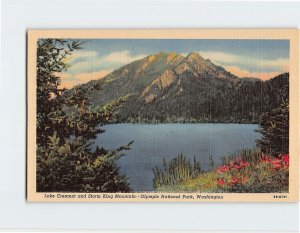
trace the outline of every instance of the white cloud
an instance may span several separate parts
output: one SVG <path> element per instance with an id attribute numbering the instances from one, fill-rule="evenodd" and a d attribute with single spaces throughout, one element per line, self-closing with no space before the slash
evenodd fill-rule
<path id="1" fill-rule="evenodd" d="M 116 69 L 124 65 L 143 58 L 148 55 L 146 54 L 133 55 L 127 50 L 123 51 L 118 51 L 112 52 L 105 56 L 101 55 L 95 51 L 79 51 L 73 54 L 68 62 L 72 65 L 69 69 L 68 72 L 75 74 L 75 73 L 79 73 L 97 71 L 101 69 Z"/>
<path id="2" fill-rule="evenodd" d="M 276 59 L 269 60 L 271 59 L 262 59 L 254 57 L 248 56 L 242 56 L 234 54 L 221 52 L 219 51 L 199 51 L 200 56 L 204 57 L 205 59 L 209 59 L 214 63 L 218 65 L 224 66 L 232 66 L 239 67 L 239 69 L 244 70 L 251 70 L 252 73 L 262 70 L 265 74 L 266 70 L 269 70 L 271 74 L 271 72 L 288 72 L 289 70 L 289 59 L 284 59 L 280 58 Z"/>
<path id="3" fill-rule="evenodd" d="M 101 70 L 96 72 L 80 73 L 75 74 L 65 73 L 65 72 L 60 74 L 61 80 L 61 85 L 62 89 L 64 87 L 69 89 L 70 88 L 74 87 L 74 86 L 82 83 L 86 83 L 92 80 L 96 80 L 100 79 L 104 77 L 113 71 L 114 70 Z"/>
<path id="4" fill-rule="evenodd" d="M 95 51 L 91 50 L 84 50 L 86 51 L 81 50 L 77 50 L 75 51 L 74 51 L 70 57 L 69 62 L 74 62 L 78 59 L 87 58 L 97 57 L 98 55 L 99 54 Z"/>
<path id="5" fill-rule="evenodd" d="M 206 59 L 210 59 L 213 62 L 224 62 L 233 63 L 239 61 L 240 57 L 236 55 L 222 52 L 214 51 L 199 51 L 200 56 L 201 56 Z"/>
<path id="6" fill-rule="evenodd" d="M 119 51 L 110 53 L 110 54 L 103 59 L 104 61 L 112 63 L 127 64 L 136 60 L 142 59 L 143 58 L 147 56 L 147 54 L 142 54 L 134 56 L 135 55 L 131 55 L 129 51 L 127 50 L 123 51 Z"/>
<path id="7" fill-rule="evenodd" d="M 277 67 L 283 69 L 287 70 L 286 71 L 290 70 L 288 69 L 289 67 L 289 60 L 287 59 L 276 59 L 274 60 L 263 60 L 259 61 L 260 63 L 261 68 L 268 68 Z"/>
<path id="8" fill-rule="evenodd" d="M 121 51 L 115 51 L 108 54 L 104 56 L 95 51 L 89 50 L 84 51 L 80 50 L 74 52 L 70 57 L 67 62 L 71 64 L 71 67 L 65 72 L 61 74 L 62 87 L 70 88 L 76 85 L 81 83 L 85 83 L 91 80 L 94 80 L 102 78 L 114 70 L 124 65 L 143 58 L 147 56 L 147 54 L 132 55 L 129 50 Z"/>

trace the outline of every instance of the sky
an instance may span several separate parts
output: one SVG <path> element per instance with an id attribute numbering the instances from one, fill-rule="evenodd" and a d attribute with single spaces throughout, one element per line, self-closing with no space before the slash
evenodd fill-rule
<path id="1" fill-rule="evenodd" d="M 210 59 L 214 63 L 223 67 L 230 72 L 240 77 L 253 77 L 267 80 L 279 74 L 289 71 L 289 40 L 261 40 L 255 39 L 251 40 L 205 39 L 86 39 L 82 45 L 83 49 L 74 52 L 67 61 L 71 66 L 67 71 L 61 74 L 63 87 L 70 88 L 77 84 L 84 83 L 94 79 L 100 79 L 116 69 L 131 62 L 159 52 L 174 52 L 186 55 L 192 52 L 197 52 L 206 59 Z"/>

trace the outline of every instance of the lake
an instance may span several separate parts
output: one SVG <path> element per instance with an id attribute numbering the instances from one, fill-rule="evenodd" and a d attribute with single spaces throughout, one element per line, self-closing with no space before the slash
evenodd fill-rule
<path id="1" fill-rule="evenodd" d="M 251 149 L 255 148 L 255 140 L 260 138 L 261 135 L 255 131 L 259 125 L 251 124 L 232 124 L 210 123 L 182 124 L 171 123 L 169 124 L 133 124 L 125 123 L 123 124 L 113 124 L 104 126 L 105 133 L 99 134 L 95 140 L 95 146 L 103 147 L 107 149 L 113 149 L 129 143 L 130 141 L 134 141 L 129 151 L 125 151 L 126 155 L 121 158 L 118 162 L 121 173 L 126 175 L 129 179 L 130 185 L 133 190 L 138 192 L 145 191 L 153 191 L 152 183 L 153 175 L 152 169 L 157 166 L 161 167 L 163 158 L 165 158 L 167 162 L 181 153 L 193 160 L 194 156 L 201 162 L 202 169 L 207 170 L 209 167 L 209 155 L 212 155 L 216 166 L 220 164 L 222 156 L 229 155 L 242 149 Z"/>

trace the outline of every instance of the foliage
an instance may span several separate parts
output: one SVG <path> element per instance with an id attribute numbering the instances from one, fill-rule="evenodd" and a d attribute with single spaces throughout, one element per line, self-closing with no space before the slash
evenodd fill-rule
<path id="1" fill-rule="evenodd" d="M 286 191 L 288 188 L 288 183 L 289 155 L 282 154 L 277 157 L 272 157 L 261 154 L 259 162 L 255 163 L 249 163 L 238 159 L 230 162 L 230 164 L 222 166 L 217 169 L 218 177 L 216 181 L 219 190 L 223 192 L 253 192 L 251 193 L 260 192 L 273 192 Z"/>
<path id="2" fill-rule="evenodd" d="M 270 154 L 274 154 L 289 153 L 289 92 L 289 84 L 285 82 L 280 82 L 282 83 L 282 87 L 281 91 L 277 94 L 281 100 L 280 105 L 275 108 L 271 110 L 266 112 L 260 116 L 260 129 L 257 131 L 262 134 L 262 138 L 257 141 L 257 145 L 261 150 L 262 152 Z M 282 74 L 277 78 L 282 80 L 288 75 L 286 74 Z"/>
<path id="3" fill-rule="evenodd" d="M 114 150 L 97 149 L 96 151 L 90 151 L 91 139 L 95 138 L 96 134 L 105 132 L 99 127 L 115 118 L 114 110 L 122 104 L 122 100 L 115 101 L 100 108 L 90 108 L 90 101 L 85 94 L 85 90 L 79 87 L 74 88 L 73 94 L 68 96 L 64 94 L 67 89 L 60 89 L 60 73 L 66 70 L 70 65 L 66 62 L 70 55 L 76 50 L 81 49 L 82 42 L 74 40 L 48 39 L 40 39 L 37 43 L 37 135 L 37 192 L 44 192 L 58 191 L 69 192 L 125 192 L 129 191 L 129 185 L 126 178 L 120 174 L 119 169 L 115 162 L 122 156 L 121 151 L 129 149 L 130 143 L 126 146 L 121 147 Z M 102 88 L 95 84 L 90 90 Z M 72 111 L 65 111 L 66 107 L 72 109 Z"/>
<path id="4" fill-rule="evenodd" d="M 154 175 L 153 184 L 154 188 L 158 188 L 159 186 L 166 185 L 173 185 L 181 182 L 188 179 L 197 177 L 198 176 L 202 173 L 202 171 L 200 163 L 196 161 L 195 156 L 193 163 L 184 156 L 181 154 L 172 160 L 167 164 L 165 160 L 163 160 L 163 169 L 161 169 L 157 167 L 153 169 Z"/>
<path id="5" fill-rule="evenodd" d="M 261 121 L 260 128 L 258 131 L 262 134 L 262 138 L 258 142 L 258 146 L 261 148 L 262 152 L 274 154 L 287 153 L 289 152 L 289 105 L 287 101 L 283 100 L 282 104 L 277 108 L 269 112 L 267 112 L 261 116 Z"/>
<path id="6" fill-rule="evenodd" d="M 162 184 L 156 187 L 156 192 L 221 192 L 232 193 L 236 192 L 241 193 L 261 193 L 284 192 L 288 192 L 289 172 L 288 173 L 289 165 L 289 155 L 285 154 L 275 157 L 259 154 L 258 160 L 251 160 L 252 162 L 245 161 L 238 158 L 230 161 L 228 165 L 223 165 L 215 169 L 204 172 L 194 178 L 190 178 L 174 184 Z M 258 152 L 253 152 L 252 158 L 256 156 Z"/>
<path id="7" fill-rule="evenodd" d="M 221 157 L 222 164 L 225 165 L 229 165 L 231 161 L 238 160 L 242 160 L 244 161 L 252 164 L 257 163 L 259 162 L 261 153 L 260 154 L 259 150 L 243 149 L 238 153 L 235 153 L 230 155 Z"/>

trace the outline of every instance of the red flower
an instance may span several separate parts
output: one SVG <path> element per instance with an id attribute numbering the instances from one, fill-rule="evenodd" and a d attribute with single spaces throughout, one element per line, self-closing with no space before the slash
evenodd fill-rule
<path id="1" fill-rule="evenodd" d="M 266 163 L 271 163 L 271 161 L 272 161 L 270 157 L 265 155 L 262 155 L 260 159 L 261 162 Z"/>
<path id="2" fill-rule="evenodd" d="M 241 166 L 237 164 L 236 164 L 233 166 L 235 170 L 237 170 L 241 168 Z"/>
<path id="3" fill-rule="evenodd" d="M 221 178 L 219 178 L 217 179 L 217 183 L 220 187 L 221 186 L 225 185 L 225 181 Z"/>
<path id="4" fill-rule="evenodd" d="M 285 164 L 288 165 L 289 165 L 289 155 L 287 154 L 282 154 L 280 157 Z"/>
<path id="5" fill-rule="evenodd" d="M 232 186 L 239 182 L 239 179 L 237 177 L 233 177 L 230 181 L 230 185 L 232 185 Z"/>
<path id="6" fill-rule="evenodd" d="M 229 171 L 230 167 L 226 165 L 224 166 L 222 166 L 217 169 L 217 172 L 220 173 L 225 173 Z"/>
<path id="7" fill-rule="evenodd" d="M 282 167 L 282 163 L 280 159 L 278 158 L 277 158 L 273 160 L 272 163 L 273 168 L 278 169 L 280 169 Z"/>
<path id="8" fill-rule="evenodd" d="M 248 167 L 249 165 L 249 163 L 244 161 L 241 162 L 241 167 Z"/>
<path id="9" fill-rule="evenodd" d="M 236 170 L 238 170 L 242 168 L 250 166 L 249 165 L 249 163 L 241 160 L 239 159 L 238 159 L 235 161 L 230 163 L 231 166 Z"/>

